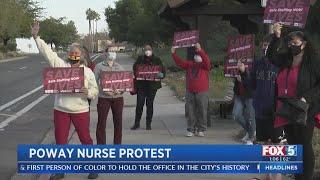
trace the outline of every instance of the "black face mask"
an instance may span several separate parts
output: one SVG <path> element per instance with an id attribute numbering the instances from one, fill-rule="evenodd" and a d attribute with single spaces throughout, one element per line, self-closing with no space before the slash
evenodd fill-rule
<path id="1" fill-rule="evenodd" d="M 298 46 L 294 45 L 291 45 L 290 48 L 289 48 L 292 55 L 295 56 L 299 55 L 302 51 L 301 47 L 302 45 L 302 44 Z"/>
<path id="2" fill-rule="evenodd" d="M 68 60 L 68 62 L 72 65 L 76 64 L 80 61 L 71 60 Z"/>

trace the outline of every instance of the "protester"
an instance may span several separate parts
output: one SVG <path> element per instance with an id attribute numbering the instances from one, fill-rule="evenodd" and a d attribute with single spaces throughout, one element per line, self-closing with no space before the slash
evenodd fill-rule
<path id="1" fill-rule="evenodd" d="M 52 50 L 38 35 L 39 29 L 39 22 L 35 22 L 31 28 L 31 32 L 34 39 L 40 52 L 49 63 L 53 67 L 82 67 L 84 70 L 84 86 L 81 90 L 80 94 L 55 94 L 54 113 L 54 120 L 55 134 L 56 144 L 62 145 L 68 143 L 68 136 L 71 123 L 72 122 L 82 144 L 94 144 L 90 136 L 89 127 L 90 122 L 89 119 L 89 106 L 87 98 L 93 99 L 98 93 L 98 89 L 94 75 L 92 71 L 88 68 L 83 65 L 84 61 L 84 56 L 81 50 L 81 47 L 74 44 L 70 47 L 68 54 L 68 60 L 63 60 L 54 52 Z M 64 178 L 64 174 L 55 174 L 50 177 L 50 179 L 55 180 Z"/>
<path id="2" fill-rule="evenodd" d="M 201 47 L 198 42 L 195 46 L 195 51 L 194 60 L 190 60 L 186 61 L 182 60 L 176 53 L 175 47 L 171 49 L 172 57 L 177 65 L 187 71 L 187 81 L 186 79 L 187 87 L 187 91 L 186 96 L 188 112 L 188 124 L 186 137 L 191 137 L 195 134 L 201 137 L 205 136 L 205 132 L 207 129 L 207 115 L 208 101 L 209 79 L 209 72 L 211 68 L 211 64 L 208 56 L 205 52 Z"/>
<path id="3" fill-rule="evenodd" d="M 280 68 L 277 78 L 277 97 L 275 127 L 283 127 L 289 144 L 301 144 L 303 147 L 303 173 L 294 175 L 296 180 L 312 180 L 315 162 L 314 151 L 312 146 L 312 142 L 315 123 L 314 117 L 319 112 L 320 106 L 320 61 L 317 57 L 315 52 L 312 47 L 311 41 L 309 41 L 304 33 L 300 31 L 296 31 L 292 32 L 286 36 L 283 32 L 280 24 L 276 23 L 274 26 L 274 32 L 273 39 L 268 49 L 267 54 L 272 63 Z M 292 106 L 299 106 L 299 111 L 292 111 L 292 108 L 289 108 L 289 101 Z"/>
<path id="4" fill-rule="evenodd" d="M 244 142 L 248 145 L 252 145 L 255 138 L 255 132 L 256 128 L 255 123 L 255 114 L 254 110 L 253 105 L 252 91 L 251 88 L 247 87 L 243 84 L 242 79 L 240 75 L 237 75 L 234 82 L 234 95 L 235 93 L 234 101 L 234 105 L 233 109 L 232 114 L 233 119 L 240 124 L 245 131 L 246 133 L 242 140 Z M 242 62 L 240 61 L 239 61 L 238 65 Z"/>
<path id="5" fill-rule="evenodd" d="M 261 46 L 261 51 L 262 57 L 254 61 L 252 68 L 249 72 L 243 63 L 240 63 L 238 67 L 241 73 L 241 77 L 243 81 L 244 86 L 251 89 L 255 92 L 253 98 L 253 105 L 255 110 L 256 130 L 256 141 L 260 142 L 263 144 L 278 144 L 283 138 L 283 128 L 274 128 L 274 118 L 273 113 L 275 109 L 275 90 L 276 85 L 275 81 L 277 76 L 278 68 L 271 63 L 266 56 L 266 52 L 268 47 L 271 40 L 271 36 L 269 35 L 263 38 Z M 264 178 L 267 179 L 272 180 L 273 178 L 271 174 L 269 174 Z M 277 174 L 275 179 L 280 180 L 281 178 L 281 174 Z"/>
<path id="6" fill-rule="evenodd" d="M 146 101 L 147 110 L 146 121 L 146 130 L 151 130 L 151 126 L 153 115 L 154 110 L 153 109 L 154 100 L 158 89 L 159 89 L 163 86 L 161 86 L 161 81 L 157 81 L 137 80 L 136 78 L 135 83 L 135 87 L 137 94 L 137 100 L 136 109 L 135 122 L 133 126 L 132 125 L 131 130 L 135 130 L 139 128 L 140 126 L 140 122 L 143 111 L 143 108 Z M 146 45 L 144 49 L 145 50 L 145 54 L 141 56 L 140 55 L 135 63 L 134 62 L 133 69 L 135 77 L 137 76 L 137 67 L 140 65 L 149 65 L 160 66 L 162 70 L 162 71 L 157 74 L 158 79 L 162 79 L 164 78 L 166 73 L 164 67 L 160 58 L 154 55 L 152 47 L 150 45 Z"/>
<path id="7" fill-rule="evenodd" d="M 85 61 L 85 65 L 93 71 L 94 71 L 95 65 L 95 63 L 91 60 L 89 50 L 86 48 L 88 47 L 82 46 L 82 48 L 84 55 Z M 90 108 L 91 103 L 91 99 L 88 98 L 89 108 Z"/>
<path id="8" fill-rule="evenodd" d="M 89 67 L 93 72 L 94 70 L 96 65 L 94 61 L 91 60 L 93 59 L 91 59 L 89 51 L 87 47 L 83 46 L 82 47 L 84 50 L 86 62 L 87 67 Z"/>
<path id="9" fill-rule="evenodd" d="M 121 144 L 122 136 L 122 117 L 124 100 L 123 99 L 123 92 L 116 91 L 108 92 L 103 92 L 101 85 L 99 87 L 99 95 L 97 107 L 98 113 L 98 121 L 96 134 L 97 140 L 97 144 L 106 144 L 106 131 L 105 133 L 106 126 L 106 122 L 110 107 L 113 115 L 113 122 L 115 131 L 114 132 L 114 139 L 113 144 Z M 115 71 L 124 71 L 123 67 L 119 64 L 115 62 L 116 58 L 116 52 L 108 52 L 105 60 L 97 65 L 94 73 L 98 84 L 99 82 L 101 73 L 108 71 L 114 72 Z"/>
<path id="10" fill-rule="evenodd" d="M 116 90 L 114 91 L 104 92 L 100 83 L 99 90 L 99 96 L 97 105 L 98 117 L 98 121 L 96 130 L 96 134 L 97 144 L 102 145 L 106 144 L 106 127 L 107 119 L 110 108 L 112 112 L 113 117 L 114 133 L 114 137 L 113 144 L 121 144 L 122 140 L 122 118 L 124 101 L 123 96 L 123 92 Z M 106 72 L 123 71 L 123 67 L 119 64 L 115 62 L 116 58 L 116 52 L 106 52 L 106 59 L 97 65 L 94 72 L 98 85 L 100 80 L 100 76 L 102 72 Z M 98 178 L 98 174 L 92 174 L 92 177 Z"/>

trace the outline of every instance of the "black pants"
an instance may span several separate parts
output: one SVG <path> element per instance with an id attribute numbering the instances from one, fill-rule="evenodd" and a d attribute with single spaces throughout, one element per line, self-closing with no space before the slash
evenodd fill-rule
<path id="1" fill-rule="evenodd" d="M 138 90 L 137 93 L 137 97 L 136 112 L 135 121 L 135 125 L 140 125 L 140 122 L 143 111 L 143 108 L 146 101 L 147 110 L 146 123 L 147 126 L 151 125 L 153 114 L 153 106 L 155 97 L 157 90 L 149 89 L 145 90 Z"/>
<path id="2" fill-rule="evenodd" d="M 295 179 L 298 180 L 311 180 L 313 179 L 313 175 L 315 163 L 315 159 L 314 152 L 312 145 L 312 142 L 314 130 L 314 126 L 310 122 L 306 127 L 298 125 L 288 125 L 284 127 L 284 131 L 285 131 L 288 144 L 295 144 L 302 145 L 303 147 L 303 174 L 299 174 L 295 175 Z"/>

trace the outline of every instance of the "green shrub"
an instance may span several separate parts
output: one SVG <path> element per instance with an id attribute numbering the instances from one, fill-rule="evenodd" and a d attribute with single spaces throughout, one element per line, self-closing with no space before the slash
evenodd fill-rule
<path id="1" fill-rule="evenodd" d="M 15 43 L 8 43 L 6 47 L 2 44 L 0 44 L 0 52 L 5 52 L 16 51 L 16 48 L 17 44 Z"/>

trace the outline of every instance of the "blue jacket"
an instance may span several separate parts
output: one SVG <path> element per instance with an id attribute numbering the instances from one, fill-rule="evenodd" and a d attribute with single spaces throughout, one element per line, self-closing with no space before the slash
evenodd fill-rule
<path id="1" fill-rule="evenodd" d="M 244 84 L 247 88 L 251 88 L 254 92 L 254 98 L 253 103 L 255 110 L 255 115 L 257 119 L 266 119 L 272 117 L 275 107 L 276 80 L 278 71 L 278 68 L 272 64 L 264 57 L 258 60 L 254 61 L 251 72 L 246 72 L 241 74 Z"/>

